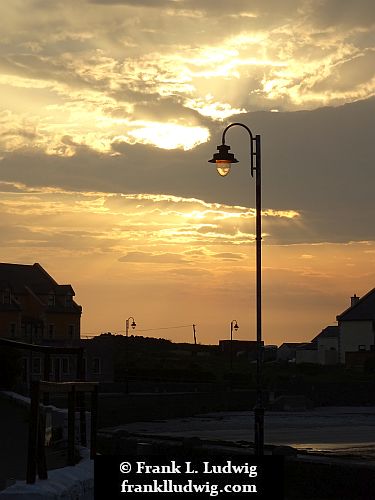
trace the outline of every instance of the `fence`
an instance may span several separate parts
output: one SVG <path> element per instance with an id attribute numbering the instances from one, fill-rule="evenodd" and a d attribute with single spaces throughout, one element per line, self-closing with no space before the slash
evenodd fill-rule
<path id="1" fill-rule="evenodd" d="M 76 461 L 75 452 L 75 416 L 77 408 L 77 397 L 78 397 L 80 416 L 80 443 L 83 447 L 87 445 L 84 393 L 91 392 L 91 418 L 90 441 L 90 458 L 93 459 L 96 453 L 97 418 L 98 414 L 98 383 L 92 382 L 63 382 L 33 381 L 31 385 L 31 397 L 27 465 L 27 471 L 26 480 L 27 484 L 31 484 L 35 483 L 37 471 L 39 479 L 48 479 L 45 449 L 45 435 L 46 423 L 43 408 L 40 403 L 40 397 L 51 392 L 68 393 L 68 442 L 67 465 L 75 465 Z"/>

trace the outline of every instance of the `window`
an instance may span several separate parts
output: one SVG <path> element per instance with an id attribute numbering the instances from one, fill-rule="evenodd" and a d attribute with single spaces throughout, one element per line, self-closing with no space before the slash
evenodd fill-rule
<path id="1" fill-rule="evenodd" d="M 43 324 L 41 323 L 37 323 L 39 324 L 35 325 L 35 337 L 36 339 L 40 339 L 43 338 Z"/>
<path id="2" fill-rule="evenodd" d="M 75 329 L 74 325 L 68 325 L 68 334 L 71 339 L 74 337 Z"/>
<path id="3" fill-rule="evenodd" d="M 69 374 L 69 359 L 67 358 L 62 358 L 62 373 L 65 375 Z"/>
<path id="4" fill-rule="evenodd" d="M 12 337 L 16 337 L 16 325 L 15 323 L 11 323 L 10 326 L 10 333 Z"/>
<path id="5" fill-rule="evenodd" d="M 358 351 L 366 351 L 366 345 L 359 345 L 358 347 Z"/>
<path id="6" fill-rule="evenodd" d="M 54 294 L 50 294 L 48 297 L 48 306 L 52 307 L 55 306 L 55 296 Z"/>
<path id="7" fill-rule="evenodd" d="M 9 291 L 8 289 L 3 292 L 3 304 L 10 304 L 11 302 L 11 298 L 10 289 Z"/>
<path id="8" fill-rule="evenodd" d="M 61 369 L 62 367 L 61 358 L 51 358 L 51 370 L 50 372 L 53 380 L 57 382 L 60 382 L 61 380 Z"/>
<path id="9" fill-rule="evenodd" d="M 100 374 L 101 372 L 101 359 L 99 358 L 93 358 L 92 367 L 93 374 Z"/>
<path id="10" fill-rule="evenodd" d="M 32 359 L 32 373 L 36 375 L 40 375 L 41 373 L 41 358 L 37 357 Z"/>
<path id="11" fill-rule="evenodd" d="M 48 327 L 48 335 L 50 339 L 53 339 L 55 334 L 55 326 L 54 324 L 50 324 Z"/>
<path id="12" fill-rule="evenodd" d="M 26 357 L 22 358 L 22 381 L 23 383 L 27 383 L 28 381 L 29 369 L 28 371 L 29 363 L 29 358 L 24 358 Z"/>
<path id="13" fill-rule="evenodd" d="M 67 294 L 65 297 L 65 304 L 66 306 L 70 306 L 72 304 L 73 300 L 73 298 L 71 294 Z"/>

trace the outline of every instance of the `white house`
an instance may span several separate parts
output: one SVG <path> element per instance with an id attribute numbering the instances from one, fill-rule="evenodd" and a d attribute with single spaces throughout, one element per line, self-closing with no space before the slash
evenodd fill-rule
<path id="1" fill-rule="evenodd" d="M 351 303 L 350 307 L 336 317 L 339 329 L 339 361 L 345 364 L 345 356 L 347 352 L 370 351 L 374 351 L 375 347 L 375 287 L 361 298 L 354 295 L 351 299 Z"/>
<path id="2" fill-rule="evenodd" d="M 310 343 L 317 345 L 317 363 L 324 365 L 331 365 L 339 363 L 339 326 L 328 326 L 322 330 Z"/>
<path id="3" fill-rule="evenodd" d="M 311 343 L 306 343 L 297 348 L 296 351 L 295 360 L 296 364 L 307 363 L 314 363 L 314 364 L 318 363 L 318 355 L 317 346 L 315 343 L 309 342 Z"/>
<path id="4" fill-rule="evenodd" d="M 304 346 L 307 344 L 304 342 L 286 342 L 282 344 L 281 344 L 277 351 L 277 360 L 280 361 L 290 361 L 295 362 L 296 356 L 296 351 L 299 347 Z"/>

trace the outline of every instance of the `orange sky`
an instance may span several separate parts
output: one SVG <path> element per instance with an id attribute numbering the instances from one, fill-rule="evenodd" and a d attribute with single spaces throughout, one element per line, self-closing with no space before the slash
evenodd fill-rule
<path id="1" fill-rule="evenodd" d="M 164 337 L 176 341 L 193 341 L 191 324 L 196 323 L 198 342 L 214 344 L 229 335 L 230 320 L 236 319 L 240 327 L 236 339 L 255 339 L 254 208 L 254 181 L 248 173 L 248 138 L 242 130 L 231 130 L 227 138 L 240 162 L 224 180 L 207 161 L 215 151 L 225 125 L 240 120 L 262 137 L 263 177 L 263 298 L 264 340 L 269 344 L 311 339 L 349 305 L 351 294 L 363 295 L 375 286 L 373 130 L 375 125 L 374 20 L 373 3 L 365 0 L 308 2 L 301 0 L 254 2 L 235 0 L 226 4 L 209 0 L 93 0 L 75 1 L 17 0 L 0 5 L 1 18 L 7 19 L 0 42 L 0 187 L 1 261 L 28 264 L 39 262 L 60 284 L 71 283 L 83 308 L 82 334 L 124 331 L 126 318 L 133 315 L 138 325 L 136 333 Z"/>

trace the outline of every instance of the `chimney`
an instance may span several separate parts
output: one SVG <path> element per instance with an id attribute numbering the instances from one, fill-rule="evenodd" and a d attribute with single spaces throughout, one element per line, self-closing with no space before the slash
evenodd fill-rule
<path id="1" fill-rule="evenodd" d="M 351 307 L 352 307 L 356 304 L 357 304 L 360 299 L 360 297 L 356 296 L 356 294 L 354 294 L 354 296 L 351 297 Z"/>

